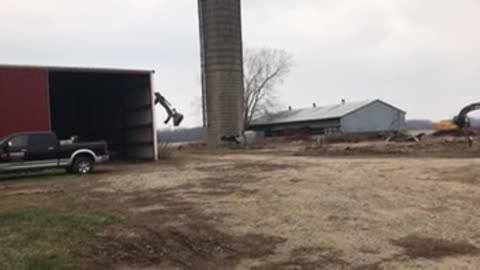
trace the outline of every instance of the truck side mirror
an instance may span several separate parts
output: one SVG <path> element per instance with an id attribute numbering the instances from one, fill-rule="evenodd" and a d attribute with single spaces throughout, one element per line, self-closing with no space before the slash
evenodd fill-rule
<path id="1" fill-rule="evenodd" d="M 7 152 L 7 151 L 9 147 L 9 143 L 7 143 L 9 142 L 5 143 L 1 145 L 1 149 L 6 152 Z"/>
<path id="2" fill-rule="evenodd" d="M 8 143 L 4 143 L 2 147 L 5 152 L 7 152 L 9 148 L 11 148 L 13 145 L 14 144 L 10 141 L 6 142 Z"/>

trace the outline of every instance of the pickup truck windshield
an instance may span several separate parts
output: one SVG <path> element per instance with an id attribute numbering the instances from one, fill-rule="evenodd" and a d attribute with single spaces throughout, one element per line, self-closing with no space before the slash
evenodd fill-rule
<path id="1" fill-rule="evenodd" d="M 2 137 L 4 138 L 0 138 L 0 145 L 2 145 L 7 139 L 7 137 Z"/>

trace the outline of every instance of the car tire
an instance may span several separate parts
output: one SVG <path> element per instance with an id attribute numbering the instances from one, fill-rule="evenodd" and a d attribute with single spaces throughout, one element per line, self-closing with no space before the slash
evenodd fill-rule
<path id="1" fill-rule="evenodd" d="M 75 174 L 82 175 L 88 174 L 92 172 L 94 167 L 94 163 L 92 159 L 92 158 L 85 156 L 80 156 L 75 159 L 72 165 L 71 169 Z"/>

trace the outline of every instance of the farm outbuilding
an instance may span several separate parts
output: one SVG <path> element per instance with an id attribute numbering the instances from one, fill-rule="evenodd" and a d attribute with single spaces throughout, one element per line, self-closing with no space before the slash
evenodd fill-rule
<path id="1" fill-rule="evenodd" d="M 80 140 L 106 140 L 114 158 L 125 159 L 157 159 L 157 138 L 154 111 L 152 78 L 153 70 L 133 70 L 111 69 L 53 67 L 21 66 L 0 65 L 0 137 L 17 132 L 44 131 L 54 131 L 60 139 L 67 139 L 73 136 L 78 136 Z"/>
<path id="2" fill-rule="evenodd" d="M 378 99 L 371 101 L 354 102 L 348 103 L 343 101 L 339 104 L 326 106 L 316 106 L 315 103 L 312 107 L 303 109 L 291 109 L 262 117 L 252 121 L 249 127 L 252 130 L 264 132 L 267 137 L 282 136 L 300 132 L 310 135 L 319 135 L 341 133 L 347 134 L 358 133 L 387 132 L 395 132 L 405 129 L 406 112 Z"/>

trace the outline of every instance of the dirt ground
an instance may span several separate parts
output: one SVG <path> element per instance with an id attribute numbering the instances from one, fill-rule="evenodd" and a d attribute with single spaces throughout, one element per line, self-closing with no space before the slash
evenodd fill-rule
<path id="1" fill-rule="evenodd" d="M 49 209 L 56 212 L 86 211 L 115 213 L 124 217 L 122 222 L 101 229 L 92 237 L 69 248 L 69 253 L 83 259 L 82 269 L 238 269 L 268 270 L 281 269 L 344 269 L 365 270 L 390 269 L 478 269 L 480 259 L 480 159 L 402 158 L 343 157 L 339 158 L 277 154 L 260 151 L 246 153 L 206 155 L 194 154 L 182 154 L 171 161 L 146 164 L 111 164 L 98 169 L 98 173 L 85 177 L 67 176 L 61 173 L 46 175 L 21 175 L 13 179 L 0 179 L 0 212 L 16 211 L 20 209 Z"/>

